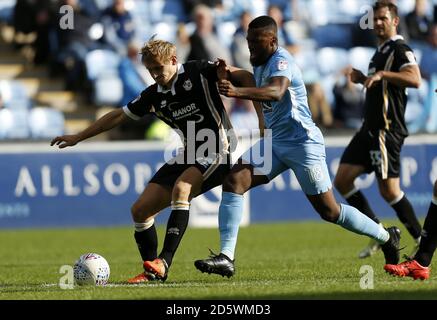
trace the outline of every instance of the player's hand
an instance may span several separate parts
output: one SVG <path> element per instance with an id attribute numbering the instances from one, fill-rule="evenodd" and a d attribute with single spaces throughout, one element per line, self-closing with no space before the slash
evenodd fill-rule
<path id="1" fill-rule="evenodd" d="M 219 80 L 229 80 L 229 69 L 227 65 L 225 60 L 218 58 L 217 61 L 217 75 Z"/>
<path id="2" fill-rule="evenodd" d="M 368 89 L 375 85 L 377 81 L 378 82 L 381 81 L 383 77 L 383 75 L 381 71 L 379 71 L 372 76 L 367 78 L 367 79 L 364 83 L 364 87 Z"/>
<path id="3" fill-rule="evenodd" d="M 366 78 L 366 76 L 359 70 L 352 68 L 349 75 L 352 82 L 358 84 L 362 84 L 365 82 Z"/>
<path id="4" fill-rule="evenodd" d="M 220 80 L 218 83 L 218 85 L 219 93 L 227 97 L 237 97 L 238 92 L 236 87 L 234 87 L 230 81 L 226 80 Z"/>
<path id="5" fill-rule="evenodd" d="M 60 149 L 67 147 L 76 145 L 79 141 L 79 137 L 76 135 L 65 135 L 63 136 L 58 136 L 54 138 L 51 142 L 51 146 L 55 145 L 59 146 Z"/>

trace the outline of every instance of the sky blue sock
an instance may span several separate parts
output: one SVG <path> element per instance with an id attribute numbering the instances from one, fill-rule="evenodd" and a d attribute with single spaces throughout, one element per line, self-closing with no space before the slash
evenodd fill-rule
<path id="1" fill-rule="evenodd" d="M 232 260 L 234 259 L 234 255 L 237 239 L 239 227 L 242 218 L 243 210 L 243 196 L 241 195 L 229 192 L 222 192 L 222 198 L 221 203 L 219 209 L 219 228 L 220 234 L 221 252 L 227 256 Z"/>
<path id="2" fill-rule="evenodd" d="M 338 221 L 335 223 L 346 229 L 358 234 L 365 235 L 369 236 L 377 241 L 382 244 L 388 241 L 389 235 L 387 231 L 379 224 L 378 224 L 355 208 L 351 206 L 343 204 L 340 204 L 340 215 Z"/>

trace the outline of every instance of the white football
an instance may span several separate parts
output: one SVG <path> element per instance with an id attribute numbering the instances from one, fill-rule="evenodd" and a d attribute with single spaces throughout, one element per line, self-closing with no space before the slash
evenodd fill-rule
<path id="1" fill-rule="evenodd" d="M 76 284 L 81 285 L 92 285 L 101 286 L 106 285 L 109 279 L 110 273 L 110 268 L 108 263 L 105 258 L 98 254 L 94 253 L 88 253 L 80 256 L 80 257 L 76 262 L 73 267 L 74 273 L 74 277 Z"/>

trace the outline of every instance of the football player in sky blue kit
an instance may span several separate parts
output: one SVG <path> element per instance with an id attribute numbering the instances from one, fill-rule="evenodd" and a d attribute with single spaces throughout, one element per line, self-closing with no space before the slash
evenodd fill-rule
<path id="1" fill-rule="evenodd" d="M 263 138 L 240 158 L 224 181 L 222 199 L 219 210 L 219 225 L 221 248 L 220 255 L 213 255 L 209 258 L 195 261 L 196 268 L 203 272 L 214 273 L 229 277 L 234 274 L 234 254 L 238 232 L 243 210 L 243 194 L 251 188 L 267 183 L 284 171 L 289 169 L 293 170 L 305 194 L 322 219 L 339 225 L 355 233 L 369 236 L 380 243 L 387 263 L 396 264 L 399 260 L 399 245 L 400 231 L 396 227 L 384 228 L 353 207 L 337 203 L 334 196 L 325 158 L 325 148 L 323 136 L 312 120 L 307 100 L 307 95 L 300 71 L 296 65 L 293 58 L 285 49 L 278 46 L 277 35 L 277 25 L 270 16 L 259 16 L 250 23 L 247 38 L 250 55 L 250 61 L 254 68 L 256 87 L 234 87 L 229 80 L 219 80 L 219 92 L 225 96 L 262 102 L 265 124 L 265 128 L 271 130 L 271 166 L 265 163 L 261 165 L 251 157 L 253 150 L 264 150 L 264 144 L 268 143 L 267 138 Z M 264 162 L 270 161 L 264 154 Z"/>

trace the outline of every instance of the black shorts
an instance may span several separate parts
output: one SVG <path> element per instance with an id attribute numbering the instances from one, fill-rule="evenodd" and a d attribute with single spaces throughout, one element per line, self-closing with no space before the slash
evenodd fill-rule
<path id="1" fill-rule="evenodd" d="M 232 166 L 230 154 L 222 155 L 217 154 L 213 157 L 207 158 L 198 158 L 191 162 L 186 159 L 182 153 L 162 166 L 149 182 L 170 187 L 173 188 L 176 181 L 183 172 L 193 166 L 199 169 L 203 175 L 204 179 L 200 194 L 202 194 L 217 186 L 221 185 L 225 177 L 230 171 Z M 176 162 L 175 160 L 181 160 Z"/>
<path id="2" fill-rule="evenodd" d="M 362 129 L 358 132 L 357 132 L 343 153 L 340 163 L 351 164 L 364 166 L 367 173 L 375 172 L 376 176 L 381 179 L 394 178 L 399 177 L 400 169 L 400 153 L 404 142 L 405 136 L 401 134 L 384 130 L 372 131 Z"/>

